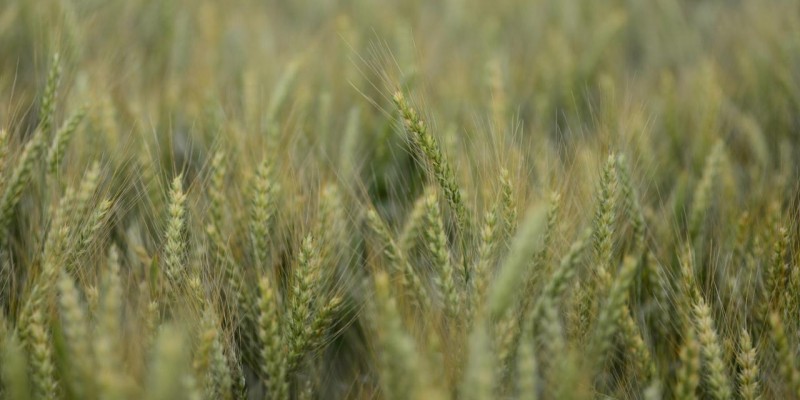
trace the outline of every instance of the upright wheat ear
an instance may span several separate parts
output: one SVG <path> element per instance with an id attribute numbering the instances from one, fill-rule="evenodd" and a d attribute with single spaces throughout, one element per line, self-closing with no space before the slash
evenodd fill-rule
<path id="1" fill-rule="evenodd" d="M 281 322 L 279 305 L 271 282 L 266 276 L 261 278 L 259 285 L 261 294 L 258 305 L 259 310 L 258 333 L 262 348 L 261 352 L 262 362 L 261 368 L 266 380 L 265 385 L 270 398 L 278 400 L 288 399 L 288 384 L 286 378 L 287 371 L 286 346 L 284 342 L 284 335 Z"/>
<path id="2" fill-rule="evenodd" d="M 732 396 L 731 388 L 724 361 L 719 339 L 714 326 L 710 308 L 701 297 L 694 307 L 695 322 L 699 340 L 701 345 L 701 352 L 703 356 L 707 370 L 707 377 L 711 393 L 717 400 L 730 399 Z"/>
<path id="3" fill-rule="evenodd" d="M 755 400 L 760 398 L 759 377 L 759 369 L 757 359 L 757 353 L 756 349 L 753 345 L 750 335 L 747 330 L 743 330 L 740 337 L 739 352 L 736 358 L 740 369 L 739 376 L 739 394 L 742 400 Z"/>
<path id="4" fill-rule="evenodd" d="M 392 238 L 385 224 L 375 210 L 371 208 L 367 212 L 367 221 L 371 229 L 381 240 L 384 246 L 384 253 L 391 263 L 394 271 L 402 277 L 403 286 L 409 291 L 417 305 L 424 310 L 428 310 L 430 306 L 430 298 L 422 281 L 412 265 L 405 256 L 405 254 Z"/>
<path id="5" fill-rule="evenodd" d="M 45 135 L 49 135 L 55 111 L 57 93 L 62 73 L 62 68 L 60 64 L 60 56 L 56 52 L 53 56 L 45 88 L 42 99 L 40 110 L 39 131 Z"/>
<path id="6" fill-rule="evenodd" d="M 3 361 L 0 365 L 0 380 L 4 389 L 3 394 L 6 398 L 11 399 L 28 400 L 32 398 L 28 374 L 28 366 L 25 353 L 15 331 L 9 331 L 4 333 L 0 340 L 0 355 Z"/>
<path id="7" fill-rule="evenodd" d="M 259 165 L 256 174 L 254 184 L 254 191 L 252 196 L 250 234 L 253 245 L 256 261 L 262 271 L 268 271 L 269 263 L 269 233 L 271 224 L 271 220 L 274 210 L 276 185 L 271 180 L 271 166 L 265 161 Z"/>
<path id="8" fill-rule="evenodd" d="M 459 315 L 460 297 L 456 286 L 452 263 L 437 198 L 434 192 L 428 196 L 426 203 L 427 206 L 425 238 L 428 244 L 428 248 L 432 257 L 434 267 L 440 278 L 436 282 L 442 294 L 444 301 L 444 311 L 451 317 Z"/>
<path id="9" fill-rule="evenodd" d="M 405 333 L 396 303 L 390 292 L 389 278 L 385 272 L 379 271 L 375 276 L 375 302 L 374 306 L 375 328 L 378 342 L 382 350 L 379 354 L 379 359 L 381 371 L 380 377 L 384 395 L 390 399 L 402 400 L 418 398 L 414 394 L 418 388 L 418 374 L 423 373 L 420 369 L 419 357 L 417 353 L 413 339 Z"/>
<path id="10" fill-rule="evenodd" d="M 512 300 L 523 283 L 521 279 L 524 268 L 536 252 L 540 250 L 543 243 L 542 235 L 546 222 L 546 208 L 539 206 L 529 211 L 520 229 L 515 236 L 510 250 L 495 281 L 490 289 L 488 297 L 488 307 L 493 317 L 501 317 L 510 306 Z"/>
<path id="11" fill-rule="evenodd" d="M 783 377 L 789 393 L 797 398 L 800 398 L 800 371 L 798 371 L 795 352 L 790 346 L 780 316 L 776 312 L 769 315 L 769 325 L 771 329 L 771 336 L 774 343 L 779 370 Z"/>
<path id="12" fill-rule="evenodd" d="M 66 149 L 74 133 L 86 115 L 86 107 L 82 107 L 77 110 L 57 132 L 49 151 L 47 160 L 48 170 L 49 174 L 55 174 L 58 168 L 60 163 L 63 159 Z"/>
<path id="13" fill-rule="evenodd" d="M 713 203 L 716 186 L 724 158 L 725 154 L 725 148 L 723 142 L 720 141 L 715 144 L 710 155 L 708 156 L 703 172 L 702 177 L 695 190 L 693 202 L 690 215 L 688 228 L 690 237 L 693 239 L 697 238 L 701 231 L 709 210 Z"/>
<path id="14" fill-rule="evenodd" d="M 697 399 L 696 393 L 700 380 L 700 344 L 698 341 L 693 327 L 689 326 L 685 333 L 684 342 L 680 350 L 679 355 L 680 364 L 676 375 L 675 394 L 675 399 Z"/>
<path id="15" fill-rule="evenodd" d="M 628 299 L 628 292 L 636 273 L 638 264 L 637 259 L 628 255 L 625 259 L 617 277 L 612 286 L 607 299 L 603 307 L 600 312 L 591 345 L 591 350 L 593 354 L 593 361 L 599 365 L 604 361 L 608 351 L 611 346 L 613 335 L 619 330 L 619 323 L 622 319 L 626 309 L 625 305 Z"/>
<path id="16" fill-rule="evenodd" d="M 59 278 L 58 285 L 60 296 L 59 302 L 62 318 L 63 330 L 69 356 L 70 367 L 67 372 L 69 378 L 67 382 L 75 396 L 82 398 L 93 394 L 92 388 L 86 386 L 93 382 L 91 378 L 94 371 L 94 359 L 91 351 L 90 338 L 88 327 L 88 320 L 84 309 L 80 301 L 79 293 L 72 279 L 66 272 L 62 271 Z"/>
<path id="17" fill-rule="evenodd" d="M 185 251 L 184 235 L 185 219 L 185 205 L 186 197 L 183 191 L 182 179 L 182 175 L 178 175 L 173 180 L 170 191 L 169 218 L 166 236 L 165 254 L 166 268 L 166 273 L 172 284 L 178 283 L 183 276 L 184 268 L 184 264 L 183 259 Z"/>

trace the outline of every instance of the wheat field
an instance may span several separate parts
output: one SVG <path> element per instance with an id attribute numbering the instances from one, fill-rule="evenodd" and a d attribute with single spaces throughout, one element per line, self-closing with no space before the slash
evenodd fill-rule
<path id="1" fill-rule="evenodd" d="M 0 0 L 0 399 L 386 399 L 390 400 L 577 399 L 800 399 L 800 94 L 800 0 L 514 0 L 378 1 L 356 0 Z"/>

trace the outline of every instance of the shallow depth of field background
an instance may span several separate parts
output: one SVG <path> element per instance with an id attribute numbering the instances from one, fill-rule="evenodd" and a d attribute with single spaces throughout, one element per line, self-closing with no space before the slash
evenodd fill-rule
<path id="1" fill-rule="evenodd" d="M 0 187 L 0 394 L 6 398 L 488 399 L 493 398 L 800 398 L 800 233 L 797 222 L 800 143 L 800 2 L 791 0 L 738 1 L 638 0 L 255 1 L 251 0 L 0 0 Z"/>

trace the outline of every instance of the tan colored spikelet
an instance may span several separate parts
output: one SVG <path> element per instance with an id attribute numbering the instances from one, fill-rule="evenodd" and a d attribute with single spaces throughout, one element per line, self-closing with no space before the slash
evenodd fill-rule
<path id="1" fill-rule="evenodd" d="M 209 213 L 211 218 L 211 222 L 219 231 L 223 225 L 225 197 L 225 180 L 227 172 L 227 164 L 225 161 L 226 153 L 221 150 L 214 153 L 211 162 L 211 173 L 208 194 L 210 204 L 209 209 Z"/>
<path id="2" fill-rule="evenodd" d="M 59 395 L 59 389 L 55 375 L 55 368 L 51 345 L 46 325 L 41 311 L 37 309 L 31 314 L 30 319 L 27 323 L 27 331 L 26 335 L 28 339 L 32 383 L 36 399 L 57 399 Z"/>
<path id="3" fill-rule="evenodd" d="M 302 242 L 298 260 L 291 285 L 292 291 L 291 295 L 289 319 L 288 325 L 289 329 L 288 343 L 289 349 L 289 359 L 288 363 L 290 372 L 296 368 L 304 355 L 312 335 L 310 321 L 314 308 L 315 299 L 318 295 L 320 284 L 321 269 L 319 253 L 316 243 L 310 234 Z"/>
<path id="4" fill-rule="evenodd" d="M 182 175 L 178 175 L 173 179 L 170 191 L 169 218 L 165 239 L 165 251 L 166 274 L 173 285 L 179 282 L 185 269 L 184 262 L 184 254 L 186 250 L 184 240 L 184 228 L 186 224 L 185 217 L 185 206 L 186 196 L 183 191 Z"/>
<path id="5" fill-rule="evenodd" d="M 757 358 L 757 351 L 752 342 L 750 335 L 745 328 L 743 329 L 739 341 L 739 351 L 737 354 L 736 359 L 740 369 L 738 374 L 739 386 L 739 395 L 742 400 L 756 400 L 760 398 L 759 369 Z"/>
<path id="6" fill-rule="evenodd" d="M 598 265 L 596 272 L 597 290 L 602 291 L 607 290 L 611 283 L 610 267 L 614 241 L 614 224 L 616 216 L 615 211 L 617 207 L 617 179 L 615 171 L 616 159 L 610 154 L 602 171 L 597 196 L 598 203 L 594 221 L 594 244 L 595 254 Z"/>
<path id="7" fill-rule="evenodd" d="M 718 400 L 728 399 L 732 398 L 730 382 L 726 368 L 720 343 L 710 312 L 710 308 L 701 297 L 694 306 L 694 319 L 703 358 L 707 373 L 707 380 L 710 386 L 710 393 Z"/>
<path id="8" fill-rule="evenodd" d="M 288 399 L 287 368 L 286 349 L 282 327 L 279 307 L 272 284 L 266 277 L 262 277 L 259 284 L 261 294 L 258 305 L 260 313 L 258 321 L 258 333 L 262 348 L 261 352 L 262 362 L 261 368 L 266 380 L 267 391 L 272 399 Z"/>
<path id="9" fill-rule="evenodd" d="M 119 275 L 120 269 L 117 249 L 113 247 L 109 250 L 108 263 L 108 268 L 104 271 L 94 335 L 94 352 L 97 369 L 96 379 L 101 397 L 115 399 L 124 398 L 128 389 L 124 374 L 121 369 L 123 357 L 120 351 L 122 347 L 122 322 L 123 292 Z"/>
<path id="10" fill-rule="evenodd" d="M 438 273 L 438 280 L 435 281 L 439 288 L 443 297 L 445 313 L 451 317 L 459 315 L 460 301 L 459 293 L 457 290 L 454 272 L 454 268 L 448 246 L 437 198 L 432 192 L 427 199 L 426 225 L 425 236 L 432 259 L 435 271 Z"/>
<path id="11" fill-rule="evenodd" d="M 94 358 L 91 348 L 91 338 L 88 328 L 88 319 L 80 299 L 79 293 L 72 279 L 66 272 L 62 271 L 59 278 L 58 287 L 60 296 L 59 307 L 61 312 L 62 328 L 68 352 L 68 359 L 70 366 L 67 371 L 70 375 L 67 382 L 73 394 L 78 397 L 91 396 L 94 391 L 90 384 L 94 383 L 91 378 L 94 371 Z"/>
<path id="12" fill-rule="evenodd" d="M 619 324 L 626 309 L 625 305 L 628 300 L 628 292 L 636 273 L 638 264 L 637 259 L 631 256 L 627 256 L 623 262 L 622 267 L 611 288 L 605 303 L 600 310 L 590 347 L 594 361 L 599 364 L 603 363 L 612 343 L 612 338 L 619 328 Z"/>
<path id="13" fill-rule="evenodd" d="M 471 280 L 472 286 L 471 305 L 470 303 L 471 310 L 470 317 L 474 318 L 475 314 L 480 312 L 480 308 L 484 305 L 489 285 L 490 279 L 494 272 L 495 257 L 497 250 L 498 239 L 497 216 L 495 210 L 491 210 L 486 213 L 484 220 L 484 224 L 481 233 L 481 244 L 477 264 L 474 273 L 474 279 Z"/>
<path id="14" fill-rule="evenodd" d="M 517 224 L 517 208 L 515 190 L 508 171 L 503 167 L 500 174 L 501 188 L 501 198 L 502 210 L 501 212 L 503 224 L 503 241 L 508 241 L 513 235 L 516 230 Z"/>
<path id="15" fill-rule="evenodd" d="M 265 160 L 258 167 L 254 183 L 254 192 L 252 196 L 250 234 L 253 245 L 257 263 L 262 271 L 266 271 L 270 265 L 269 254 L 269 235 L 271 223 L 271 219 L 275 208 L 275 192 L 278 188 L 272 181 L 270 177 L 271 173 L 271 167 Z"/>
<path id="16" fill-rule="evenodd" d="M 783 323 L 778 313 L 772 312 L 769 317 L 769 323 L 772 340 L 775 345 L 775 349 L 778 369 L 790 394 L 796 397 L 800 397 L 800 373 L 797 366 L 795 353 L 790 346 L 785 332 Z"/>
<path id="17" fill-rule="evenodd" d="M 644 340 L 639 326 L 634 319 L 627 305 L 623 312 L 623 316 L 620 322 L 620 328 L 625 346 L 625 350 L 633 365 L 636 374 L 639 380 L 647 381 L 654 376 L 656 371 L 649 348 Z"/>
<path id="18" fill-rule="evenodd" d="M 392 238 L 386 225 L 374 209 L 370 208 L 367 212 L 367 221 L 371 229 L 381 240 L 384 246 L 384 253 L 391 263 L 395 272 L 401 276 L 403 285 L 412 295 L 414 302 L 424 310 L 430 309 L 430 299 L 426 289 L 418 274 L 411 263 L 407 259 L 405 254 Z"/>
<path id="19" fill-rule="evenodd" d="M 679 355 L 680 365 L 676 375 L 675 394 L 675 398 L 691 400 L 698 398 L 696 393 L 700 380 L 700 344 L 697 338 L 693 327 L 689 326 L 687 331 Z"/>
<path id="20" fill-rule="evenodd" d="M 224 399 L 232 400 L 231 393 L 232 379 L 223 350 L 216 314 L 211 307 L 206 307 L 201 322 L 199 333 L 199 341 L 194 360 L 194 369 L 202 384 L 205 398 Z"/>

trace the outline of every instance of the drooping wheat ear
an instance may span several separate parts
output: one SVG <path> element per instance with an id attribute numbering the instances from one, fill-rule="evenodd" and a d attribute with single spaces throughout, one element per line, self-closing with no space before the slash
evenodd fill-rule
<path id="1" fill-rule="evenodd" d="M 286 378 L 287 370 L 286 347 L 282 330 L 280 306 L 272 284 L 265 275 L 259 282 L 261 295 L 258 304 L 259 311 L 258 326 L 258 334 L 261 345 L 261 354 L 262 360 L 261 371 L 265 379 L 265 385 L 270 398 L 279 400 L 288 399 L 288 383 Z"/>
<path id="2" fill-rule="evenodd" d="M 757 358 L 757 351 L 752 342 L 751 337 L 747 330 L 743 329 L 740 337 L 739 346 L 739 351 L 736 357 L 737 363 L 740 369 L 738 376 L 739 384 L 739 397 L 743 400 L 756 400 L 760 398 L 759 375 L 759 368 Z"/>
<path id="3" fill-rule="evenodd" d="M 231 391 L 232 381 L 231 375 L 223 349 L 223 345 L 220 335 L 220 329 L 216 315 L 212 307 L 206 306 L 200 325 L 199 341 L 194 360 L 194 368 L 197 375 L 204 384 L 204 397 L 208 399 L 216 399 L 233 400 Z"/>
<path id="4" fill-rule="evenodd" d="M 2 394 L 9 399 L 29 400 L 32 398 L 28 373 L 28 365 L 25 353 L 19 340 L 17 337 L 16 332 L 9 330 L 0 339 L 0 355 L 3 361 L 0 365 L 0 382 L 2 382 L 3 392 Z"/>
<path id="5" fill-rule="evenodd" d="M 435 270 L 439 275 L 435 281 L 441 291 L 444 301 L 444 307 L 445 313 L 452 317 L 459 314 L 459 310 L 460 300 L 455 281 L 454 270 L 449 249 L 440 211 L 437 197 L 435 193 L 431 193 L 426 200 L 426 223 L 425 238 L 429 250 L 431 254 Z"/>
<path id="6" fill-rule="evenodd" d="M 700 345 L 693 327 L 689 325 L 684 332 L 684 342 L 679 352 L 680 365 L 676 374 L 675 395 L 675 399 L 697 399 L 696 393 L 700 380 Z"/>
<path id="7" fill-rule="evenodd" d="M 101 397 L 108 398 L 123 398 L 127 392 L 125 377 L 121 368 L 123 364 L 123 358 L 120 352 L 123 343 L 122 336 L 122 325 L 123 291 L 120 279 L 120 269 L 118 251 L 115 247 L 110 247 L 109 252 L 107 266 L 102 275 L 101 295 L 94 337 L 94 352 L 96 359 L 98 388 Z"/>
<path id="8" fill-rule="evenodd" d="M 211 162 L 211 166 L 210 179 L 208 191 L 209 201 L 210 202 L 209 211 L 211 222 L 217 230 L 223 230 L 225 201 L 225 180 L 227 172 L 226 153 L 219 149 L 213 156 Z"/>
<path id="9" fill-rule="evenodd" d="M 60 56 L 56 52 L 53 56 L 44 92 L 40 109 L 39 122 L 39 130 L 43 135 L 48 136 L 51 128 L 55 112 L 57 92 L 62 73 L 62 68 L 60 62 Z"/>
<path id="10" fill-rule="evenodd" d="M 649 349 L 643 337 L 642 332 L 627 306 L 625 306 L 623 312 L 623 316 L 620 322 L 620 328 L 625 347 L 625 350 L 632 363 L 637 376 L 642 382 L 646 382 L 655 375 L 656 369 Z"/>
<path id="11" fill-rule="evenodd" d="M 596 274 L 597 290 L 604 291 L 611 285 L 611 279 L 610 271 L 614 240 L 614 223 L 616 218 L 617 190 L 617 179 L 615 171 L 616 159 L 610 154 L 602 171 L 597 196 L 597 208 L 594 219 L 594 240 L 593 244 L 595 251 L 597 266 Z"/>
<path id="12" fill-rule="evenodd" d="M 484 224 L 481 233 L 481 245 L 479 251 L 478 261 L 475 270 L 474 277 L 471 281 L 472 287 L 471 306 L 470 318 L 474 318 L 475 315 L 483 305 L 485 301 L 491 275 L 493 274 L 498 242 L 497 215 L 493 209 L 486 213 L 484 220 Z"/>
<path id="13" fill-rule="evenodd" d="M 619 155 L 616 160 L 618 179 L 619 179 L 622 201 L 627 216 L 633 229 L 634 238 L 632 247 L 635 251 L 643 245 L 645 240 L 645 219 L 639 199 L 639 195 L 631 180 L 630 172 L 625 155 Z"/>
<path id="14" fill-rule="evenodd" d="M 513 235 L 516 230 L 518 217 L 517 216 L 517 207 L 516 196 L 513 183 L 510 178 L 509 173 L 505 168 L 502 168 L 500 174 L 501 188 L 501 195 L 502 211 L 501 211 L 503 226 L 503 232 L 502 239 L 507 242 Z"/>
<path id="15" fill-rule="evenodd" d="M 427 200 L 431 194 L 435 192 L 435 187 L 428 186 L 420 197 L 416 199 L 411 212 L 407 218 L 397 242 L 400 250 L 407 254 L 412 251 L 419 238 L 423 236 L 425 225 L 427 210 Z"/>
<path id="16" fill-rule="evenodd" d="M 488 330 L 490 325 L 482 321 L 478 321 L 477 325 L 470 335 L 469 344 L 469 349 L 467 365 L 461 388 L 461 398 L 469 400 L 478 400 L 489 399 L 493 397 L 493 389 L 495 382 L 495 358 L 492 353 L 491 344 Z"/>
<path id="17" fill-rule="evenodd" d="M 693 202 L 690 212 L 688 230 L 691 239 L 696 239 L 701 232 L 709 210 L 714 201 L 717 181 L 719 180 L 720 171 L 725 155 L 725 149 L 723 141 L 718 141 L 707 158 L 705 164 L 701 179 L 694 191 Z"/>
<path id="18" fill-rule="evenodd" d="M 88 327 L 88 319 L 85 311 L 80 301 L 80 296 L 71 276 L 62 270 L 59 277 L 58 286 L 60 297 L 59 306 L 61 312 L 62 328 L 68 355 L 69 368 L 66 369 L 68 376 L 67 382 L 72 394 L 78 398 L 86 398 L 94 393 L 92 386 L 94 369 L 94 360 L 91 348 L 91 338 Z"/>
<path id="19" fill-rule="evenodd" d="M 254 190 L 251 208 L 251 219 L 250 232 L 257 264 L 262 271 L 268 271 L 270 259 L 269 239 L 271 219 L 275 209 L 275 193 L 277 186 L 271 181 L 271 166 L 266 160 L 259 165 L 257 170 L 254 183 Z"/>
<path id="20" fill-rule="evenodd" d="M 384 254 L 390 262 L 395 273 L 399 274 L 402 278 L 402 283 L 404 287 L 412 296 L 413 301 L 424 310 L 428 310 L 430 306 L 430 299 L 426 289 L 419 275 L 407 258 L 405 254 L 394 241 L 386 225 L 374 209 L 370 208 L 367 212 L 367 222 L 371 229 L 378 237 L 381 241 L 384 247 Z"/>
<path id="21" fill-rule="evenodd" d="M 546 207 L 538 206 L 528 211 L 522 225 L 516 233 L 509 252 L 494 282 L 489 290 L 488 299 L 488 307 L 493 317 L 500 317 L 508 310 L 523 283 L 521 279 L 525 268 L 530 262 L 533 257 L 543 247 L 543 233 L 546 223 Z"/>
<path id="22" fill-rule="evenodd" d="M 790 395 L 800 398 L 800 374 L 796 362 L 796 354 L 790 346 L 788 339 L 785 332 L 782 320 L 777 312 L 772 312 L 769 317 L 769 322 L 772 340 L 775 346 L 778 368 L 786 384 Z"/>
<path id="23" fill-rule="evenodd" d="M 712 319 L 710 307 L 706 304 L 704 299 L 701 296 L 696 302 L 694 306 L 694 321 L 698 335 L 702 354 L 707 372 L 706 374 L 708 383 L 710 387 L 710 392 L 717 400 L 730 399 L 732 396 L 731 387 L 719 339 Z"/>
<path id="24" fill-rule="evenodd" d="M 8 225 L 11 219 L 14 214 L 14 210 L 22 195 L 23 190 L 28 186 L 35 166 L 39 161 L 44 148 L 44 135 L 40 133 L 35 135 L 26 145 L 22 153 L 16 161 L 16 167 L 6 185 L 0 204 L 0 243 L 4 241 Z"/>
<path id="25" fill-rule="evenodd" d="M 182 175 L 180 174 L 173 179 L 170 191 L 169 200 L 169 219 L 166 234 L 165 256 L 166 266 L 166 274 L 172 284 L 177 284 L 183 275 L 184 269 L 184 264 L 183 259 L 185 251 L 184 235 L 185 219 L 185 206 L 186 196 L 183 190 Z"/>
<path id="26" fill-rule="evenodd" d="M 630 256 L 626 256 L 622 266 L 612 286 L 607 299 L 600 311 L 590 347 L 595 365 L 602 365 L 612 344 L 612 338 L 619 328 L 619 322 L 622 318 L 626 309 L 625 305 L 628 299 L 629 288 L 632 284 L 637 270 L 638 264 L 636 257 Z"/>
<path id="27" fill-rule="evenodd" d="M 416 398 L 415 393 L 420 372 L 421 374 L 419 358 L 413 339 L 405 332 L 396 303 L 390 292 L 389 276 L 384 272 L 379 270 L 374 277 L 375 291 L 374 318 L 376 335 L 381 351 L 379 352 L 380 376 L 383 393 L 390 400 L 408 400 Z"/>
<path id="28" fill-rule="evenodd" d="M 533 340 L 524 340 L 520 342 L 517 360 L 516 373 L 517 371 L 517 382 L 516 386 L 517 392 L 517 398 L 522 399 L 535 400 L 539 399 L 537 386 L 538 380 L 538 368 Z"/>
<path id="29" fill-rule="evenodd" d="M 37 308 L 33 311 L 27 324 L 27 334 L 28 340 L 32 383 L 36 399 L 57 399 L 59 395 L 59 390 L 55 375 L 55 368 L 51 346 L 46 323 L 42 314 L 41 310 Z"/>
<path id="30" fill-rule="evenodd" d="M 149 373 L 145 381 L 145 389 L 143 398 L 155 400 L 190 399 L 199 399 L 200 395 L 197 391 L 196 385 L 190 369 L 190 355 L 183 336 L 177 327 L 166 325 L 160 329 L 156 342 L 152 360 L 148 369 Z"/>
<path id="31" fill-rule="evenodd" d="M 54 174 L 57 172 L 60 163 L 63 159 L 66 149 L 73 135 L 86 115 L 87 107 L 80 107 L 77 111 L 76 110 L 57 132 L 54 138 L 48 154 L 47 162 L 49 174 Z"/>
<path id="32" fill-rule="evenodd" d="M 470 225 L 466 206 L 452 168 L 444 156 L 436 139 L 428 132 L 425 124 L 414 109 L 408 104 L 402 93 L 398 91 L 393 98 L 394 102 L 401 114 L 406 129 L 415 148 L 426 161 L 432 169 L 433 175 L 443 192 L 446 199 L 456 216 L 460 239 L 465 276 L 469 279 L 466 248 L 466 237 Z"/>
<path id="33" fill-rule="evenodd" d="M 312 335 L 310 321 L 314 308 L 315 300 L 320 295 L 317 291 L 320 286 L 321 263 L 317 246 L 310 234 L 303 240 L 291 287 L 292 294 L 290 304 L 288 345 L 289 349 L 289 356 L 288 361 L 289 371 L 293 371 L 298 365 L 304 355 Z"/>

